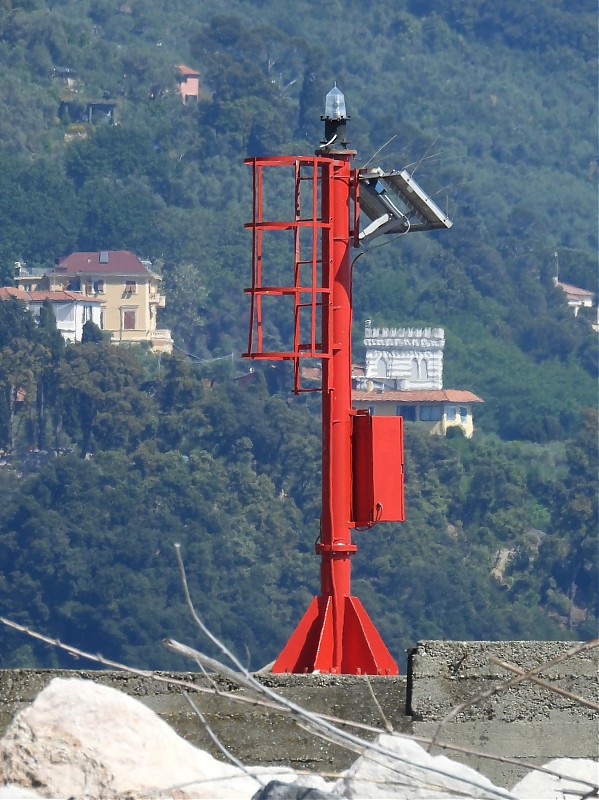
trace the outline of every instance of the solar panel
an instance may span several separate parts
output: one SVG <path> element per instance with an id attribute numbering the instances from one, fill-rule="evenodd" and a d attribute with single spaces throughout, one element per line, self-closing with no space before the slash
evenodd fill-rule
<path id="1" fill-rule="evenodd" d="M 360 187 L 360 209 L 372 222 L 361 231 L 359 235 L 361 241 L 383 234 L 402 234 L 411 231 L 419 231 L 450 228 L 453 223 L 406 170 L 385 172 L 379 168 L 364 171 L 359 175 Z"/>

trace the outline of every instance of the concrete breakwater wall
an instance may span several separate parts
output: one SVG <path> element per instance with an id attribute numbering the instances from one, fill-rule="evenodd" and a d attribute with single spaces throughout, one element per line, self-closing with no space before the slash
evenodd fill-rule
<path id="1" fill-rule="evenodd" d="M 582 652 L 554 665 L 550 665 L 573 646 L 573 642 L 456 642 L 422 641 L 411 655 L 410 682 L 408 702 L 413 734 L 429 738 L 434 736 L 439 724 L 454 707 L 514 677 L 513 673 L 493 663 L 493 657 L 528 671 L 542 664 L 548 665 L 538 672 L 538 677 L 554 686 L 592 702 L 599 703 L 599 648 Z M 494 694 L 466 708 L 444 727 L 439 737 L 441 741 L 537 765 L 559 758 L 598 758 L 599 724 L 597 710 L 583 705 L 577 699 L 557 694 L 527 679 L 508 689 Z M 493 780 L 496 785 L 510 787 L 527 772 L 515 765 L 447 752 L 450 757 L 468 764 Z"/>
<path id="2" fill-rule="evenodd" d="M 186 689 L 221 742 L 243 763 L 277 765 L 322 772 L 334 772 L 347 768 L 355 759 L 355 754 L 313 736 L 293 723 L 288 716 L 251 702 L 239 702 L 240 697 L 249 699 L 248 693 L 217 676 L 208 677 L 195 673 L 157 673 L 157 675 L 186 681 L 200 689 L 209 689 L 208 694 Z M 53 677 L 77 677 L 94 681 L 122 691 L 147 705 L 188 741 L 211 752 L 217 758 L 223 758 L 181 692 L 183 687 L 123 672 L 103 671 L 38 670 L 0 670 L 0 736 L 20 709 L 32 702 Z M 381 728 L 385 726 L 364 677 L 324 675 L 266 675 L 255 676 L 279 694 L 307 709 Z M 406 677 L 390 678 L 371 676 L 369 682 L 378 701 L 395 730 L 410 733 L 410 720 L 405 714 Z M 219 692 L 214 694 L 212 681 Z"/>
<path id="3" fill-rule="evenodd" d="M 567 650 L 572 642 L 420 642 L 411 655 L 408 675 L 397 677 L 317 675 L 258 675 L 259 680 L 306 709 L 384 729 L 386 720 L 397 731 L 432 738 L 440 722 L 454 706 L 513 676 L 491 662 L 493 655 L 526 670 L 550 660 Z M 594 710 L 527 681 L 465 709 L 442 729 L 440 741 L 539 765 L 558 757 L 597 758 L 597 714 Z M 239 696 L 248 699 L 247 693 L 218 676 L 211 678 L 194 673 L 177 673 L 172 676 L 212 692 L 192 694 L 212 730 L 237 758 L 248 764 L 286 765 L 327 774 L 343 770 L 355 760 L 355 754 L 316 737 L 295 725 L 287 716 L 252 702 L 238 702 Z M 135 697 L 155 711 L 186 739 L 222 758 L 177 686 L 119 671 L 25 670 L 0 670 L 0 735 L 20 709 L 32 702 L 52 677 L 81 677 L 111 686 Z M 577 655 L 539 675 L 568 691 L 598 702 L 597 649 Z M 447 755 L 471 765 L 496 783 L 508 788 L 527 772 L 517 766 L 447 750 Z M 376 734 L 358 730 L 367 739 Z M 214 695 L 212 681 L 219 692 Z"/>

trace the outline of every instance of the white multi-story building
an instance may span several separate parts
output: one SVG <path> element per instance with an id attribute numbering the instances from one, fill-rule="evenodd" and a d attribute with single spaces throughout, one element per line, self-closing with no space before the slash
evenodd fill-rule
<path id="1" fill-rule="evenodd" d="M 13 287 L 0 287 L 0 300 L 8 300 L 12 298 L 22 301 L 37 320 L 44 302 L 50 301 L 56 321 L 56 328 L 67 342 L 80 342 L 83 334 L 83 326 L 90 320 L 100 327 L 101 319 L 101 301 L 93 298 L 84 297 L 79 293 L 60 290 L 33 290 L 29 291 Z"/>
<path id="2" fill-rule="evenodd" d="M 432 432 L 444 435 L 450 427 L 459 427 L 468 439 L 472 436 L 474 429 L 472 410 L 473 404 L 484 402 L 469 390 L 443 389 L 443 353 L 445 341 L 444 330 L 440 328 L 373 328 L 367 319 L 365 331 L 366 361 L 364 370 L 355 370 L 353 381 L 353 406 L 357 409 L 368 409 L 372 415 L 401 415 L 405 421 L 428 424 Z"/>
<path id="3" fill-rule="evenodd" d="M 364 341 L 366 348 L 366 379 L 389 379 L 396 382 L 395 388 L 404 390 L 411 389 L 441 389 L 443 384 L 443 350 L 445 342 L 444 330 L 440 328 L 378 328 L 366 327 Z"/>

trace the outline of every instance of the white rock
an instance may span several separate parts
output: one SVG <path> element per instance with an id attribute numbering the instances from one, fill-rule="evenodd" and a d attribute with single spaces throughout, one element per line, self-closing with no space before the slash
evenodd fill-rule
<path id="1" fill-rule="evenodd" d="M 509 792 L 493 785 L 488 779 L 469 767 L 453 761 L 442 755 L 432 756 L 417 743 L 407 738 L 383 734 L 374 741 L 377 746 L 393 752 L 392 756 L 369 750 L 357 759 L 332 788 L 335 793 L 349 800 L 384 798 L 395 798 L 403 800 L 442 800 L 446 798 L 469 797 L 483 800 L 512 797 Z"/>
<path id="2" fill-rule="evenodd" d="M 43 796 L 32 790 L 24 788 L 13 784 L 6 784 L 0 787 L 0 797 L 3 800 L 33 800 L 37 798 L 41 798 Z"/>
<path id="3" fill-rule="evenodd" d="M 590 786 L 582 784 L 574 780 L 567 780 L 577 778 L 595 785 L 599 785 L 599 762 L 591 759 L 560 758 L 553 760 L 542 766 L 569 777 L 564 779 L 535 770 L 529 773 L 513 787 L 512 793 L 521 800 L 570 800 L 574 797 L 579 797 L 591 790 Z"/>
<path id="4" fill-rule="evenodd" d="M 293 779 L 293 783 L 304 788 L 313 788 L 323 792 L 331 792 L 332 790 L 333 783 L 324 779 L 323 777 L 317 774 L 313 774 L 299 774 Z M 275 778 L 278 780 L 285 780 L 285 778 Z"/>
<path id="5" fill-rule="evenodd" d="M 43 796 L 89 798 L 100 800 L 121 796 L 147 798 L 150 793 L 157 792 L 156 797 L 195 798 L 223 798 L 250 799 L 260 785 L 255 779 L 236 767 L 221 762 L 182 739 L 152 711 L 140 702 L 114 689 L 76 678 L 54 678 L 38 696 L 33 704 L 19 713 L 0 742 L 0 783 L 13 783 L 25 787 L 35 787 Z M 256 768 L 251 770 L 266 783 L 273 779 L 291 781 L 297 777 L 292 771 L 273 768 Z"/>

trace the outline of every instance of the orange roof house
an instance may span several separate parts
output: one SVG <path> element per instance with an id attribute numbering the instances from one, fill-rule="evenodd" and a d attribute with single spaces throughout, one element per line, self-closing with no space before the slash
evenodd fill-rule
<path id="1" fill-rule="evenodd" d="M 553 280 L 555 284 L 566 296 L 567 304 L 574 309 L 574 316 L 576 317 L 581 307 L 593 308 L 595 295 L 594 292 L 574 286 L 570 284 L 559 281 L 557 278 Z"/>
<path id="2" fill-rule="evenodd" d="M 402 416 L 406 422 L 424 423 L 429 426 L 431 433 L 445 435 L 450 428 L 455 427 L 459 428 L 466 438 L 471 438 L 474 432 L 474 427 L 472 405 L 484 402 L 481 398 L 468 390 L 418 390 L 408 391 L 379 389 L 370 391 L 352 390 L 353 407 L 357 409 L 368 409 L 372 415 L 393 416 Z"/>
<path id="3" fill-rule="evenodd" d="M 184 104 L 191 100 L 197 101 L 199 97 L 199 72 L 185 65 L 175 65 L 175 71 L 180 93 Z"/>
<path id="4" fill-rule="evenodd" d="M 25 302 L 29 299 L 29 294 L 22 289 L 14 287 L 0 287 L 0 300 L 8 300 L 12 298 Z"/>

